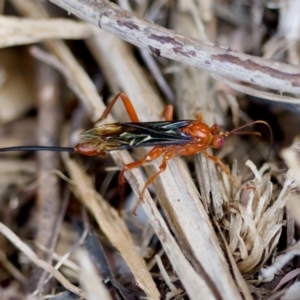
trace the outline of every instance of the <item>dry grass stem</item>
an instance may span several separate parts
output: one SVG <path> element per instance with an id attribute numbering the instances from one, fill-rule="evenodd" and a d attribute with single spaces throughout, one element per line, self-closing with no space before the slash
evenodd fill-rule
<path id="1" fill-rule="evenodd" d="M 285 162 L 289 169 L 287 173 L 288 178 L 295 181 L 295 185 L 297 185 L 298 189 L 294 191 L 293 195 L 287 205 L 287 209 L 289 213 L 295 220 L 297 224 L 300 224 L 300 211 L 299 198 L 300 176 L 300 162 L 299 158 L 300 148 L 300 143 L 298 142 L 297 142 L 287 149 L 284 149 L 281 154 Z"/>
<path id="2" fill-rule="evenodd" d="M 23 284 L 25 284 L 26 283 L 26 279 L 24 275 L 9 261 L 6 255 L 3 251 L 0 250 L 0 262 L 3 267 L 17 280 Z"/>
<path id="3" fill-rule="evenodd" d="M 171 293 L 178 292 L 178 289 L 173 284 L 171 279 L 169 275 L 165 269 L 160 257 L 161 256 L 155 255 L 155 259 L 158 267 L 160 271 L 162 277 L 169 288 L 171 292 Z M 181 292 L 183 292 L 182 289 Z"/>
<path id="4" fill-rule="evenodd" d="M 20 240 L 18 236 L 17 236 L 8 228 L 2 223 L 0 223 L 0 232 L 8 239 L 22 252 L 36 265 L 52 274 L 66 289 L 82 297 L 85 297 L 83 291 L 72 284 L 58 271 L 55 269 L 49 264 L 43 260 L 38 257 L 25 243 Z"/>
<path id="5" fill-rule="evenodd" d="M 69 20 L 61 19 L 42 20 L 0 16 L 0 48 L 12 46 L 23 45 L 39 42 L 51 39 L 84 39 L 94 34 L 87 24 Z M 64 28 L 64 30 L 60 29 Z"/>
<path id="6" fill-rule="evenodd" d="M 76 184 L 74 192 L 78 195 L 78 197 L 93 215 L 99 226 L 113 245 L 116 247 L 128 265 L 140 287 L 145 291 L 146 295 L 155 299 L 159 299 L 159 292 L 157 290 L 144 261 L 137 251 L 132 241 L 132 239 L 124 222 L 118 215 L 116 211 L 109 206 L 99 194 L 94 190 L 91 178 L 87 176 L 79 165 L 70 159 L 66 159 L 66 163 L 72 178 Z"/>
<path id="7" fill-rule="evenodd" d="M 112 299 L 108 291 L 103 282 L 103 280 L 98 274 L 96 269 L 87 252 L 79 248 L 76 252 L 76 257 L 79 264 L 81 268 L 81 282 L 87 295 L 87 299 L 92 300 L 110 300 Z"/>
<path id="8" fill-rule="evenodd" d="M 278 257 L 276 262 L 271 266 L 260 270 L 260 275 L 264 278 L 269 279 L 273 277 L 279 270 L 283 268 L 284 264 L 285 265 L 296 256 L 299 256 L 300 254 L 300 242 L 297 242 L 294 246 L 287 250 L 285 254 L 283 254 Z"/>
<path id="9" fill-rule="evenodd" d="M 80 271 L 80 270 L 77 264 L 76 264 L 68 258 L 73 253 L 71 252 L 77 249 L 82 243 L 83 241 L 81 237 L 80 239 L 73 248 L 62 256 L 55 252 L 52 253 L 52 259 L 58 263 L 55 265 L 55 269 L 59 269 L 62 266 L 66 267 L 78 274 Z M 48 252 L 48 250 L 42 246 L 37 244 L 35 246 L 42 251 L 47 252 Z M 84 236 L 83 234 L 84 239 L 86 236 L 86 232 Z"/>
<path id="10" fill-rule="evenodd" d="M 226 84 L 236 90 L 243 93 L 257 97 L 264 99 L 265 99 L 282 103 L 286 103 L 295 104 L 295 105 L 300 104 L 300 102 L 299 98 L 295 97 L 291 97 L 282 95 L 284 91 L 282 90 L 277 90 L 277 94 L 264 91 L 258 89 L 250 86 L 248 86 L 233 82 L 233 81 L 226 78 L 217 74 L 212 74 L 211 76 L 216 79 Z"/>
<path id="11" fill-rule="evenodd" d="M 65 209 L 62 209 L 63 204 L 60 197 L 59 179 L 51 173 L 53 169 L 58 169 L 60 164 L 58 153 L 50 152 L 42 152 L 38 154 L 38 173 L 37 204 L 37 212 L 35 216 L 35 220 L 38 228 L 35 234 L 35 242 L 48 248 L 50 252 L 54 251 L 58 238 L 60 229 L 66 208 L 64 204 Z M 63 117 L 62 113 L 60 79 L 59 74 L 47 66 L 39 64 L 37 68 L 37 96 L 39 108 L 37 138 L 40 145 L 54 146 L 58 144 L 58 137 L 61 125 L 61 121 Z M 30 278 L 31 290 L 51 289 L 49 284 L 46 288 L 44 282 L 46 278 L 47 274 L 38 268 L 34 268 L 31 273 Z M 41 253 L 37 250 L 38 256 L 51 263 L 51 255 L 45 255 L 45 253 Z M 40 278 L 36 282 L 36 277 Z"/>

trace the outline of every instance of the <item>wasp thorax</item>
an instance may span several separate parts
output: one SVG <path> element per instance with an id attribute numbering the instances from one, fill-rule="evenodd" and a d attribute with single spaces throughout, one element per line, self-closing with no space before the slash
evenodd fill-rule
<path id="1" fill-rule="evenodd" d="M 190 137 L 196 138 L 199 140 L 210 140 L 211 134 L 211 129 L 207 124 L 197 121 L 193 122 L 191 124 L 181 130 L 186 134 L 192 136 Z"/>

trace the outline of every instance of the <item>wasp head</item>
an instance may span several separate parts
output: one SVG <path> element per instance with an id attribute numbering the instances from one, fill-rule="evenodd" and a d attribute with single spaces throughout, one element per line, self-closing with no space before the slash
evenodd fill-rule
<path id="1" fill-rule="evenodd" d="M 223 132 L 220 126 L 216 124 L 215 124 L 211 127 L 212 137 L 213 135 L 212 144 L 211 148 L 219 148 L 223 146 L 225 137 L 229 136 L 228 135 L 228 132 Z"/>

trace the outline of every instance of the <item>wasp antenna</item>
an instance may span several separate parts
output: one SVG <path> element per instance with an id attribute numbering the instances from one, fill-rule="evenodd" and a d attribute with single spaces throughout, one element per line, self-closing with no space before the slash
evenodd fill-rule
<path id="1" fill-rule="evenodd" d="M 265 121 L 261 120 L 257 120 L 246 124 L 234 129 L 228 133 L 229 135 L 234 134 L 234 135 L 241 134 L 250 134 L 257 135 L 261 137 L 261 134 L 258 132 L 238 132 L 239 130 L 255 124 L 262 124 L 269 128 L 270 136 L 270 149 L 268 154 L 267 157 L 269 157 L 273 144 L 273 132 L 270 125 Z"/>
<path id="2" fill-rule="evenodd" d="M 261 137 L 261 133 L 259 132 L 254 131 L 252 132 L 246 132 L 242 131 L 244 132 L 234 132 L 230 134 L 235 135 L 255 135 Z"/>
<path id="3" fill-rule="evenodd" d="M 75 152 L 74 148 L 68 147 L 62 147 L 44 146 L 18 146 L 14 147 L 0 148 L 0 152 L 4 152 L 23 151 L 44 151 L 61 152 L 71 152 L 71 153 Z"/>

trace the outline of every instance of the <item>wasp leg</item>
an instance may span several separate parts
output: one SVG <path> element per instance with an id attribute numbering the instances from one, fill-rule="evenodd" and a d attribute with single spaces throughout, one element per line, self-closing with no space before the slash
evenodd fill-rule
<path id="1" fill-rule="evenodd" d="M 143 200 L 143 196 L 148 186 L 162 173 L 166 170 L 167 165 L 167 161 L 172 158 L 176 154 L 174 153 L 168 153 L 167 155 L 166 153 L 161 164 L 159 167 L 159 171 L 147 180 L 140 194 L 138 201 L 135 206 L 132 212 L 135 216 L 136 215 L 136 211 L 139 205 L 142 201 Z"/>
<path id="2" fill-rule="evenodd" d="M 97 122 L 99 122 L 106 118 L 108 116 L 117 100 L 120 99 L 122 100 L 126 110 L 132 122 L 139 122 L 139 120 L 136 112 L 129 98 L 125 94 L 121 92 L 122 93 L 118 93 L 108 105 L 100 118 Z"/>
<path id="3" fill-rule="evenodd" d="M 213 156 L 209 154 L 205 151 L 202 153 L 208 158 L 213 161 L 221 167 L 222 171 L 226 173 L 232 181 L 240 187 L 241 187 L 241 185 L 230 173 L 228 169 L 221 160 L 217 157 Z"/>
<path id="4" fill-rule="evenodd" d="M 121 199 L 119 209 L 119 215 L 120 213 L 120 209 L 122 206 L 123 201 L 124 197 L 124 187 L 125 179 L 124 175 L 126 171 L 141 167 L 143 165 L 148 162 L 150 162 L 156 159 L 161 156 L 164 152 L 165 151 L 165 147 L 157 146 L 152 149 L 145 157 L 138 161 L 130 163 L 124 166 L 119 175 L 118 180 L 119 187 L 120 191 L 120 197 Z"/>
<path id="5" fill-rule="evenodd" d="M 166 106 L 162 114 L 162 115 L 165 119 L 167 121 L 172 121 L 173 117 L 174 108 L 173 105 L 170 104 Z"/>
<path id="6" fill-rule="evenodd" d="M 201 122 L 203 121 L 203 117 L 202 113 L 198 113 L 200 114 L 197 114 L 197 119 L 200 123 Z"/>

